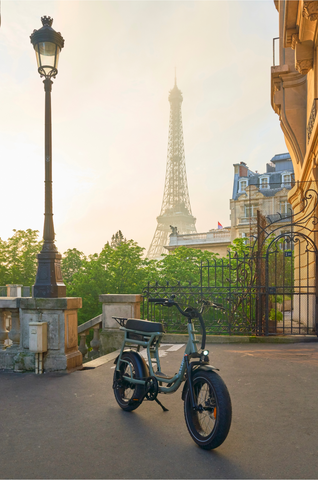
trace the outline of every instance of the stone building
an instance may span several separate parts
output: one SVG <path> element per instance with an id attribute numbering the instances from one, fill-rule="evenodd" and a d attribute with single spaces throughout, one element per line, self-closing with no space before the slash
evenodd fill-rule
<path id="1" fill-rule="evenodd" d="M 272 158 L 271 162 L 266 164 L 266 172 L 261 174 L 257 172 L 252 172 L 244 162 L 238 164 L 234 164 L 234 178 L 232 199 L 230 200 L 231 220 L 231 239 L 244 237 L 248 238 L 256 233 L 256 226 L 257 210 L 272 220 L 282 220 L 274 224 L 277 227 L 281 226 L 283 231 L 288 218 L 291 214 L 291 208 L 287 198 L 293 183 L 293 166 L 289 153 L 276 155 Z"/>
<path id="2" fill-rule="evenodd" d="M 203 233 L 184 234 L 180 234 L 175 231 L 169 236 L 169 245 L 164 248 L 170 252 L 181 246 L 198 249 L 203 251 L 207 251 L 219 254 L 220 257 L 225 257 L 231 244 L 231 227 L 226 227 L 221 229 L 213 229 Z"/>
<path id="3" fill-rule="evenodd" d="M 316 270 L 318 235 L 316 226 L 317 206 L 318 154 L 318 122 L 317 118 L 318 76 L 318 1 L 288 0 L 274 0 L 279 17 L 279 37 L 273 41 L 279 44 L 279 55 L 273 54 L 273 66 L 271 70 L 271 100 L 272 108 L 279 117 L 280 123 L 293 164 L 295 175 L 295 186 L 290 190 L 288 199 L 292 206 L 297 222 L 295 229 L 298 235 L 300 246 L 299 252 L 295 257 L 295 282 L 299 290 L 299 302 L 304 292 L 312 292 L 309 304 L 303 307 L 303 316 L 311 319 L 318 329 L 317 313 L 315 309 L 316 300 Z M 309 255 L 310 251 L 314 253 Z"/>

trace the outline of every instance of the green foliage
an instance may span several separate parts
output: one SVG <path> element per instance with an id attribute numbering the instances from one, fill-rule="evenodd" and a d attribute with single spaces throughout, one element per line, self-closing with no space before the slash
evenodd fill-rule
<path id="1" fill-rule="evenodd" d="M 154 280 L 156 277 L 155 261 L 143 260 L 142 255 L 144 249 L 140 247 L 132 240 L 126 240 L 119 230 L 112 238 L 111 244 L 106 243 L 100 253 L 91 255 L 87 258 L 80 252 L 75 249 L 65 252 L 65 256 L 62 261 L 64 280 L 67 284 L 67 295 L 82 297 L 83 301 L 83 307 L 79 312 L 79 323 L 82 323 L 100 314 L 102 306 L 99 300 L 99 295 L 102 294 L 140 293 L 148 280 Z"/>
<path id="2" fill-rule="evenodd" d="M 111 247 L 115 248 L 121 245 L 122 242 L 126 242 L 126 237 L 125 239 L 120 229 L 117 233 L 112 236 L 111 243 Z"/>
<path id="3" fill-rule="evenodd" d="M 13 284 L 20 284 L 30 286 L 34 284 L 35 280 L 37 264 L 37 255 L 40 251 L 42 246 L 42 242 L 38 240 L 38 231 L 36 230 L 27 229 L 26 231 L 20 230 L 13 230 L 14 234 L 6 241 L 0 240 L 0 285 Z"/>
<path id="4" fill-rule="evenodd" d="M 213 262 L 218 258 L 218 254 L 206 251 L 202 251 L 197 249 L 180 246 L 174 250 L 170 255 L 163 255 L 161 260 L 158 261 L 156 266 L 157 270 L 157 276 L 156 280 L 161 284 L 168 281 L 172 285 L 176 285 L 179 281 L 182 284 L 190 282 L 194 284 L 199 284 L 200 280 L 200 269 L 201 263 Z"/>
<path id="5" fill-rule="evenodd" d="M 71 249 L 68 249 L 64 254 L 61 267 L 62 271 L 63 279 L 66 285 L 72 283 L 73 275 L 81 271 L 83 266 L 83 262 L 87 259 L 86 258 L 83 252 L 81 252 L 75 248 Z"/>
<path id="6" fill-rule="evenodd" d="M 250 255 L 251 251 L 251 247 L 247 244 L 245 243 L 247 239 L 241 238 L 237 238 L 235 239 L 234 239 L 231 246 L 230 245 L 230 250 L 231 254 L 235 254 L 239 257 L 243 257 L 245 255 Z"/>
<path id="7" fill-rule="evenodd" d="M 275 311 L 275 309 L 271 309 L 269 315 L 269 319 L 273 321 L 281 322 L 283 320 L 283 316 L 282 312 L 278 311 Z"/>

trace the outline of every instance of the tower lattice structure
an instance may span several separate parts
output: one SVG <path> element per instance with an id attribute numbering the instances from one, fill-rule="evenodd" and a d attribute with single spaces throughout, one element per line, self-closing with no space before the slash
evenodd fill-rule
<path id="1" fill-rule="evenodd" d="M 165 253 L 164 246 L 169 244 L 169 234 L 172 232 L 170 226 L 177 227 L 178 233 L 185 234 L 196 232 L 195 224 L 196 220 L 192 214 L 188 189 L 186 170 L 184 147 L 181 107 L 183 99 L 182 94 L 178 87 L 175 80 L 174 88 L 169 92 L 170 112 L 168 148 L 167 162 L 163 200 L 160 214 L 157 218 L 157 227 L 147 255 L 148 259 L 154 259 L 159 258 L 162 253 Z"/>

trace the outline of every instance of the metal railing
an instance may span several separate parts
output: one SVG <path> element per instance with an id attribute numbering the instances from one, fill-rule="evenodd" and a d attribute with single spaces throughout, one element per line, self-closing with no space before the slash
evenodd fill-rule
<path id="1" fill-rule="evenodd" d="M 278 64 L 276 65 L 276 53 L 275 51 L 277 47 L 277 45 L 276 41 L 279 40 L 280 37 L 276 37 L 274 38 L 273 39 L 273 64 L 274 68 L 275 66 L 279 65 L 280 62 L 278 60 Z M 279 52 L 278 55 L 279 57 Z"/>

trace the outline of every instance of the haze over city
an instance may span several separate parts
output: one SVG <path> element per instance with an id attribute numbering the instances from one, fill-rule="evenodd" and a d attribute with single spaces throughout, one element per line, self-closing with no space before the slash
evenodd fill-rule
<path id="1" fill-rule="evenodd" d="M 265 165 L 275 154 L 287 152 L 279 122 L 270 105 L 270 68 L 272 64 L 272 38 L 278 36 L 278 17 L 272 1 L 169 1 L 163 2 L 141 1 L 29 1 L 1 0 L 0 54 L 2 66 L 0 74 L 0 154 L 2 170 L 0 195 L 1 209 L 0 238 L 6 241 L 14 229 L 37 229 L 42 237 L 44 204 L 44 87 L 37 71 L 35 56 L 29 37 L 33 30 L 41 27 L 41 16 L 48 15 L 54 18 L 53 26 L 65 38 L 65 46 L 61 53 L 58 73 L 52 90 L 53 162 L 53 190 L 54 220 L 57 247 L 61 253 L 74 247 L 88 254 L 98 252 L 117 230 L 121 229 L 125 237 L 134 239 L 147 250 L 154 234 L 163 196 L 168 141 L 169 111 L 168 93 L 174 84 L 175 66 L 177 73 L 177 84 L 183 94 L 182 114 L 188 184 L 193 215 L 197 218 L 196 231 L 204 232 L 217 227 L 218 220 L 223 226 L 230 225 L 229 206 L 233 182 L 233 163 L 245 161 L 252 170 L 265 171 Z"/>

